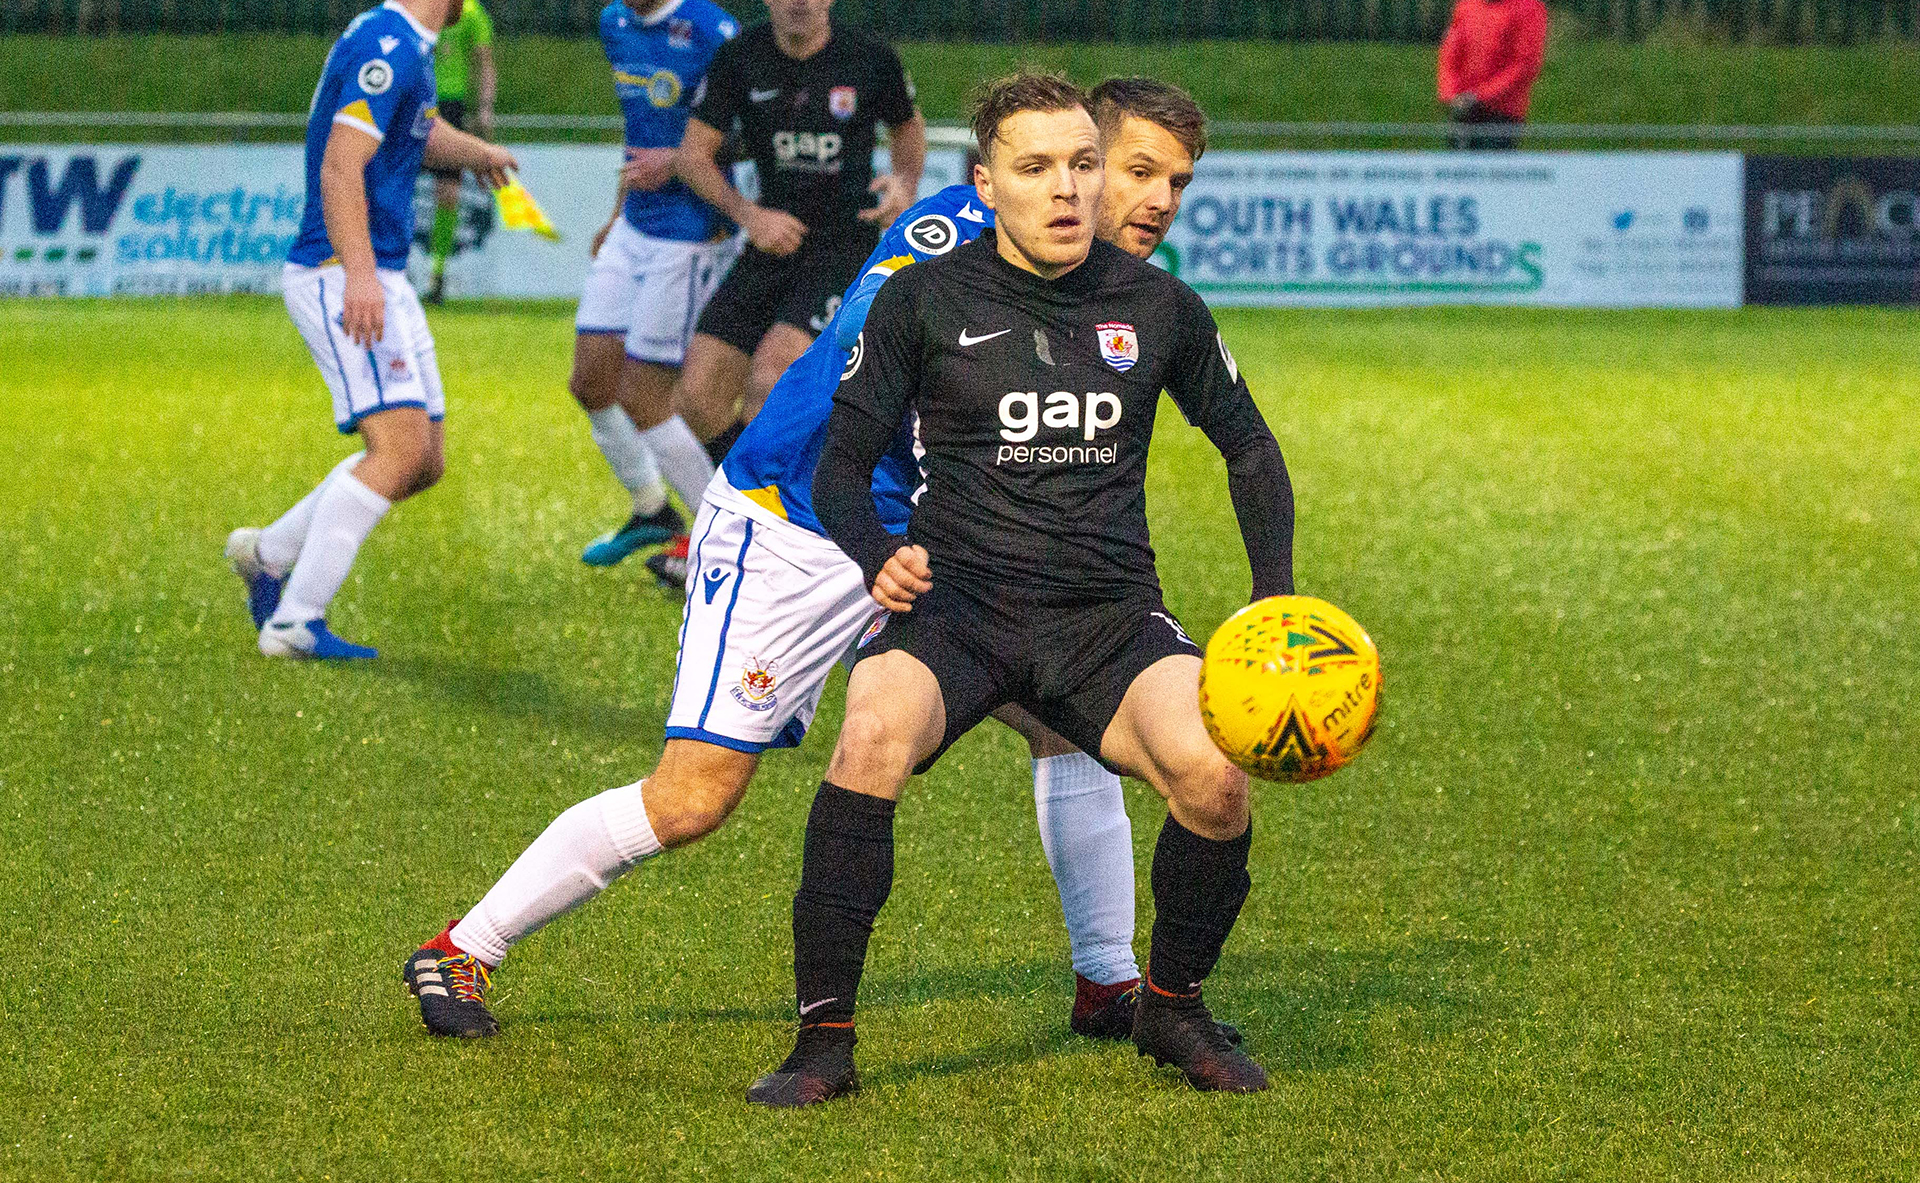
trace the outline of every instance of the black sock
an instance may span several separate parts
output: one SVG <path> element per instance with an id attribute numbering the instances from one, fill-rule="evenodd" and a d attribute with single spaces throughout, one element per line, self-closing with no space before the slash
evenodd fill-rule
<path id="1" fill-rule="evenodd" d="M 801 883 L 793 905 L 796 990 L 802 1030 L 844 1031 L 851 1038 L 856 995 L 875 918 L 888 898 L 893 880 L 893 825 L 895 802 L 861 794 L 822 781 L 807 822 Z"/>
<path id="2" fill-rule="evenodd" d="M 1157 914 L 1151 936 L 1148 980 L 1157 995 L 1194 996 L 1215 965 L 1250 890 L 1251 880 L 1247 871 L 1252 829 L 1232 840 L 1218 841 L 1201 837 L 1182 826 L 1169 814 L 1158 838 L 1150 875 Z"/>
<path id="3" fill-rule="evenodd" d="M 746 424 L 737 420 L 703 445 L 715 465 L 719 465 L 744 431 Z"/>

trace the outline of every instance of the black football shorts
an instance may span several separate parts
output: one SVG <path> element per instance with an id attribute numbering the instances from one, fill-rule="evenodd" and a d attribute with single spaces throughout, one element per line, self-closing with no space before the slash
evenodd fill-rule
<path id="1" fill-rule="evenodd" d="M 697 323 L 697 330 L 751 355 L 774 323 L 786 323 L 817 337 L 835 313 L 846 290 L 858 279 L 860 270 L 878 240 L 864 225 L 859 232 L 811 230 L 800 250 L 789 256 L 772 256 L 748 244 L 705 307 Z"/>
<path id="2" fill-rule="evenodd" d="M 939 747 L 913 771 L 925 773 L 954 742 L 1004 704 L 1015 703 L 1098 761 L 1103 736 L 1135 679 L 1158 660 L 1177 654 L 1202 654 L 1181 625 L 1156 596 L 1052 606 L 985 602 L 949 580 L 936 579 L 934 589 L 918 600 L 910 613 L 896 613 L 857 650 L 856 661 L 894 650 L 906 651 L 926 665 L 940 682 L 947 726 Z"/>

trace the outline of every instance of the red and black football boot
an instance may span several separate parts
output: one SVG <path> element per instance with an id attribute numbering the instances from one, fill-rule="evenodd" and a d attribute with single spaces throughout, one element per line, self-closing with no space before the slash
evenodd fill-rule
<path id="1" fill-rule="evenodd" d="M 1076 997 L 1069 1025 L 1075 1033 L 1095 1039 L 1122 1041 L 1132 1038 L 1139 988 L 1138 978 L 1110 985 L 1100 985 L 1076 973 Z M 1243 1042 L 1242 1033 L 1233 1025 L 1216 1020 L 1217 1027 L 1230 1044 L 1237 1047 Z"/>
<path id="2" fill-rule="evenodd" d="M 491 984 L 489 970 L 484 963 L 454 946 L 450 933 L 457 920 L 449 923 L 447 929 L 409 956 L 403 964 L 403 978 L 410 992 L 418 999 L 422 1023 L 434 1036 L 454 1038 L 483 1038 L 499 1034 L 500 1026 L 485 1005 L 484 994 Z"/>
<path id="3" fill-rule="evenodd" d="M 644 564 L 664 588 L 678 594 L 685 594 L 689 559 L 690 539 L 685 535 L 678 535 L 659 551 L 644 559 Z"/>
<path id="4" fill-rule="evenodd" d="M 1202 1091 L 1249 1093 L 1267 1090 L 1269 1083 L 1265 1070 L 1234 1043 L 1213 1018 L 1198 993 L 1183 996 L 1170 994 L 1149 986 L 1140 990 L 1132 1036 L 1139 1053 L 1161 1064 L 1179 1068 L 1193 1087 Z"/>
<path id="5" fill-rule="evenodd" d="M 747 1089 L 746 1098 L 750 1103 L 771 1107 L 788 1108 L 804 1107 L 859 1092 L 859 1083 L 853 1060 L 853 1049 L 857 1041 L 851 1025 L 818 1025 L 801 1027 L 794 1050 L 775 1071 L 759 1078 Z"/>

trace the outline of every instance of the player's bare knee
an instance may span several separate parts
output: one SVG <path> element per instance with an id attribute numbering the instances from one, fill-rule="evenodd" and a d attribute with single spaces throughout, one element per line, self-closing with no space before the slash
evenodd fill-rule
<path id="1" fill-rule="evenodd" d="M 888 718 L 880 711 L 859 706 L 850 706 L 828 770 L 828 780 L 854 791 L 866 791 L 904 780 L 912 762 L 911 737 L 907 728 Z"/>
<path id="2" fill-rule="evenodd" d="M 1201 826 L 1207 836 L 1224 838 L 1236 836 L 1245 829 L 1250 815 L 1250 789 L 1247 774 L 1223 758 L 1192 760 L 1169 778 L 1170 795 L 1190 818 Z"/>
<path id="3" fill-rule="evenodd" d="M 742 788 L 733 778 L 702 770 L 666 776 L 657 773 L 645 782 L 644 799 L 649 822 L 663 847 L 670 848 L 693 842 L 717 830 L 729 817 L 743 795 Z"/>
<path id="4" fill-rule="evenodd" d="M 582 409 L 588 412 L 600 411 L 614 402 L 613 394 L 606 389 L 606 385 L 576 371 L 569 378 L 569 391 Z"/>
<path id="5" fill-rule="evenodd" d="M 446 466 L 444 453 L 438 449 L 429 449 L 420 458 L 414 471 L 413 492 L 422 492 L 436 485 L 444 475 Z"/>

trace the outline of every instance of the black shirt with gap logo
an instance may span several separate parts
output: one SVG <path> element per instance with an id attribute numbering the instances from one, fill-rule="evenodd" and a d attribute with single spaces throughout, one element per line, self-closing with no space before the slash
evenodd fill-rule
<path id="1" fill-rule="evenodd" d="M 864 30 L 835 23 L 826 46 L 802 61 L 781 52 L 770 25 L 758 25 L 720 47 L 707 71 L 691 116 L 726 134 L 738 121 L 743 151 L 756 164 L 761 191 L 758 204 L 792 214 L 814 232 L 860 224 L 855 216 L 874 201 L 868 189 L 874 178 L 872 160 L 879 125 L 896 126 L 914 117 L 913 87 L 896 52 L 887 43 Z"/>
<path id="2" fill-rule="evenodd" d="M 1145 514 L 1145 467 L 1162 389 L 1225 456 L 1233 501 L 1252 569 L 1254 597 L 1292 592 L 1293 493 L 1280 452 L 1203 300 L 1177 278 L 1101 240 L 1083 264 L 1048 281 L 1001 259 L 992 229 L 947 255 L 901 270 L 879 291 L 839 385 L 815 482 L 815 506 L 829 534 L 872 580 L 901 543 L 881 527 L 868 489 L 875 464 L 906 417 L 915 414 L 924 483 L 909 528 L 909 540 L 927 547 L 936 582 L 954 578 L 994 595 L 1023 593 L 1039 601 L 1158 597 L 1160 589 Z"/>

